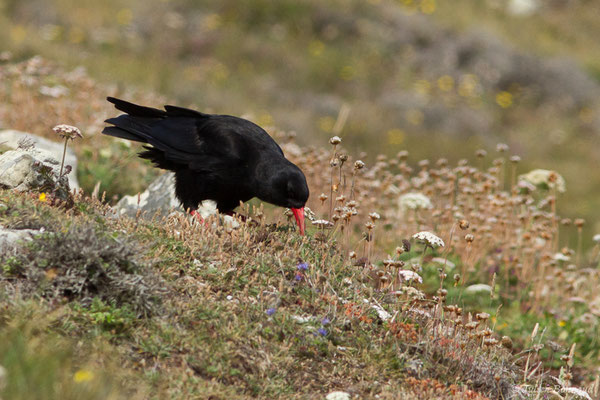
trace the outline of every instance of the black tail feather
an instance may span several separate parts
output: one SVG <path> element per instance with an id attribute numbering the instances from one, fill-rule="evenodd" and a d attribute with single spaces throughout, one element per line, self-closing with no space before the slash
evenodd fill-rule
<path id="1" fill-rule="evenodd" d="M 117 127 L 112 126 L 110 127 L 105 127 L 102 132 L 104 134 L 115 137 L 135 141 L 144 143 L 148 143 L 145 139 L 132 133 Z"/>
<path id="2" fill-rule="evenodd" d="M 110 103 L 114 104 L 117 109 L 126 113 L 132 116 L 140 117 L 153 118 L 161 118 L 166 116 L 166 112 L 158 109 L 138 105 L 119 99 L 111 97 L 107 97 L 107 99 Z"/>

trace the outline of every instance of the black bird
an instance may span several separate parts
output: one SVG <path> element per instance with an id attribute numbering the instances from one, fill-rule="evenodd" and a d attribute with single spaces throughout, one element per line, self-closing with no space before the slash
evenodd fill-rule
<path id="1" fill-rule="evenodd" d="M 175 172 L 175 193 L 184 208 L 195 215 L 199 203 L 204 200 L 214 200 L 220 212 L 231 214 L 237 205 L 254 197 L 275 205 L 292 209 L 301 234 L 304 234 L 304 206 L 309 196 L 309 191 L 304 174 L 296 165 L 287 160 L 278 144 L 259 126 L 247 120 L 233 116 L 207 114 L 184 108 L 167 105 L 162 110 L 141 106 L 108 96 L 108 101 L 114 104 L 117 109 L 126 113 L 104 121 L 114 126 L 104 127 L 103 134 L 149 144 L 138 156 L 152 161 L 157 167 Z"/>

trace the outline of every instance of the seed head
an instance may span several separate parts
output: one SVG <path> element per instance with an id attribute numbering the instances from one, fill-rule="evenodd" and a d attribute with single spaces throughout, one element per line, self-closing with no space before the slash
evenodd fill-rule
<path id="1" fill-rule="evenodd" d="M 496 145 L 496 150 L 501 153 L 508 151 L 509 147 L 508 145 L 503 143 L 500 143 Z"/>
<path id="2" fill-rule="evenodd" d="M 477 328 L 478 324 L 478 322 L 473 322 L 475 321 L 465 324 L 464 327 L 468 330 L 473 330 Z"/>
<path id="3" fill-rule="evenodd" d="M 585 220 L 580 218 L 576 219 L 575 219 L 574 223 L 577 228 L 582 228 L 585 223 Z"/>
<path id="4" fill-rule="evenodd" d="M 319 199 L 322 203 L 323 202 L 328 199 L 328 195 L 324 194 L 326 193 L 321 193 L 319 197 Z"/>
<path id="5" fill-rule="evenodd" d="M 487 321 L 489 319 L 490 315 L 490 314 L 483 312 L 476 314 L 476 318 L 481 321 Z"/>
<path id="6" fill-rule="evenodd" d="M 330 221 L 325 220 L 321 219 L 322 220 L 318 220 L 312 221 L 312 224 L 320 228 L 331 228 L 334 224 Z"/>
<path id="7" fill-rule="evenodd" d="M 354 168 L 355 170 L 359 170 L 363 168 L 364 168 L 365 164 L 363 161 L 359 160 L 356 160 L 354 164 Z"/>
<path id="8" fill-rule="evenodd" d="M 337 136 L 333 136 L 329 141 L 330 143 L 331 144 L 335 146 L 341 143 L 341 138 Z"/>
<path id="9" fill-rule="evenodd" d="M 510 157 L 510 161 L 515 164 L 519 163 L 521 160 L 521 158 L 519 156 L 515 155 Z"/>
<path id="10" fill-rule="evenodd" d="M 463 230 L 464 230 L 468 229 L 470 225 L 469 221 L 465 219 L 461 219 L 459 222 L 459 227 Z"/>
<path id="11" fill-rule="evenodd" d="M 418 162 L 419 167 L 423 168 L 427 168 L 428 167 L 430 163 L 429 160 L 425 159 Z"/>
<path id="12" fill-rule="evenodd" d="M 369 218 L 374 222 L 380 219 L 381 218 L 379 214 L 375 212 L 373 212 L 369 214 Z"/>
<path id="13" fill-rule="evenodd" d="M 474 235 L 472 234 L 466 234 L 465 237 L 465 241 L 468 243 L 472 243 L 474 240 Z"/>
<path id="14" fill-rule="evenodd" d="M 513 345 L 512 339 L 508 336 L 503 336 L 501 340 L 501 342 L 502 346 L 508 349 L 512 349 Z"/>
<path id="15" fill-rule="evenodd" d="M 475 153 L 478 158 L 482 158 L 486 156 L 487 155 L 487 151 L 483 149 L 480 149 L 475 152 L 477 153 Z"/>
<path id="16" fill-rule="evenodd" d="M 346 154 L 341 154 L 343 155 L 339 155 L 339 160 L 342 162 L 340 163 L 344 163 L 348 160 L 349 156 Z"/>
<path id="17" fill-rule="evenodd" d="M 408 158 L 409 154 L 409 152 L 405 150 L 403 150 L 397 153 L 397 158 L 402 161 L 406 160 Z"/>
<path id="18" fill-rule="evenodd" d="M 407 270 L 398 270 L 398 275 L 403 281 L 408 282 L 417 281 L 415 282 L 421 283 L 423 282 L 422 278 L 420 275 L 413 271 Z"/>

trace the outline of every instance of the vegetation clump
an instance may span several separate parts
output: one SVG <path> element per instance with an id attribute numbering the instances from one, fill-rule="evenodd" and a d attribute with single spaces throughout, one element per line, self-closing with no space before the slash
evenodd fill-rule
<path id="1" fill-rule="evenodd" d="M 12 251 L 12 255 L 3 255 L 0 259 L 3 268 L 0 272 L 0 277 L 5 287 L 20 287 L 23 292 L 30 296 L 39 296 L 50 301 L 77 300 L 84 305 L 90 305 L 94 297 L 117 306 L 128 306 L 138 315 L 149 315 L 158 311 L 160 295 L 164 293 L 162 282 L 152 271 L 137 262 L 138 255 L 133 243 L 125 238 L 98 231 L 93 225 L 75 224 L 63 231 L 49 232 L 41 234 L 25 245 Z"/>

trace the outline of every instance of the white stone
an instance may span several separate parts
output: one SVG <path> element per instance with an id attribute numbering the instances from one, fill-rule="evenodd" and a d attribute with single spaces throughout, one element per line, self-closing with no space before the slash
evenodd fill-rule
<path id="1" fill-rule="evenodd" d="M 51 164 L 57 175 L 60 170 L 60 163 L 64 148 L 64 142 L 58 142 L 54 141 L 28 133 L 15 130 L 0 130 L 0 145 L 13 149 L 18 149 L 20 141 L 27 140 L 35 146 L 28 151 L 34 158 L 47 164 Z M 77 165 L 77 159 L 73 150 L 69 147 L 67 147 L 64 164 L 72 166 L 72 172 L 67 175 L 69 185 L 71 189 L 78 189 L 79 186 L 76 175 Z"/>

